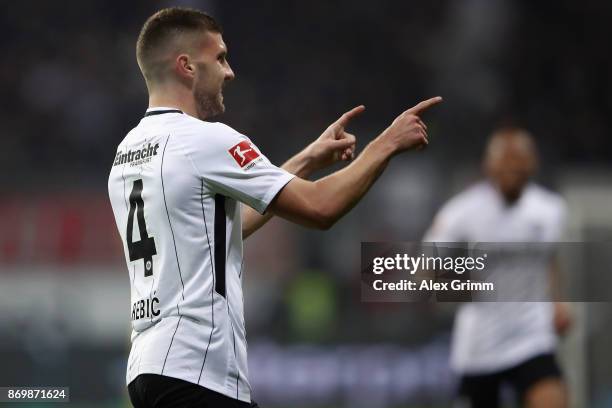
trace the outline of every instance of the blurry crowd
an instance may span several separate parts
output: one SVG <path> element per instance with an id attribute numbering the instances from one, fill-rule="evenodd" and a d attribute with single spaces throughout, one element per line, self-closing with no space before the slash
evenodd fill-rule
<path id="1" fill-rule="evenodd" d="M 254 270 L 247 295 L 257 313 L 247 317 L 255 331 L 267 332 L 269 321 L 296 322 L 318 320 L 327 334 L 345 312 L 332 299 L 358 299 L 357 274 L 360 241 L 420 240 L 440 204 L 457 189 L 477 178 L 484 142 L 493 128 L 501 124 L 519 124 L 534 132 L 542 158 L 541 179 L 552 181 L 569 166 L 603 164 L 612 153 L 611 122 L 612 69 L 607 44 L 612 28 L 607 22 L 612 6 L 600 1 L 543 3 L 506 0 L 438 0 L 422 3 L 392 1 L 364 2 L 250 2 L 195 0 L 188 1 L 84 2 L 22 2 L 0 5 L 0 46 L 5 57 L 0 60 L 0 83 L 3 90 L 1 117 L 3 127 L 0 187 L 9 193 L 0 204 L 4 225 L 0 262 L 118 263 L 117 273 L 123 273 L 121 252 L 110 212 L 105 208 L 107 175 L 119 141 L 138 122 L 147 105 L 146 89 L 135 61 L 135 41 L 143 21 L 157 9 L 175 4 L 207 10 L 223 24 L 229 61 L 238 77 L 225 90 L 226 113 L 219 119 L 252 138 L 272 161 L 279 164 L 319 135 L 339 114 L 363 102 L 368 109 L 351 128 L 362 148 L 399 113 L 422 98 L 441 94 L 446 101 L 431 112 L 431 142 L 427 151 L 395 161 L 365 200 L 328 234 L 305 231 L 278 220 L 247 241 L 246 250 Z M 288 294 L 296 277 L 306 281 L 294 287 L 330 298 L 317 316 L 301 319 L 299 302 L 282 310 L 277 307 L 290 299 L 308 299 L 309 293 Z M 354 339 L 356 322 L 346 321 L 335 332 Z M 377 310 L 361 305 L 376 324 Z M 293 327 L 298 338 L 312 329 Z M 337 278 L 324 278 L 329 269 Z M 289 332 L 284 324 L 277 335 Z M 401 320 L 411 320 L 411 314 L 403 314 Z"/>
<path id="2" fill-rule="evenodd" d="M 539 140 L 547 164 L 604 162 L 612 152 L 612 142 L 609 137 L 612 84 L 609 77 L 612 71 L 607 44 L 612 28 L 607 22 L 612 6 L 603 1 L 519 2 L 511 0 L 484 0 L 412 2 L 389 1 L 367 2 L 279 2 L 191 1 L 81 2 L 16 2 L 0 4 L 0 44 L 4 57 L 0 62 L 0 82 L 3 93 L 0 117 L 3 128 L 0 181 L 3 190 L 81 189 L 102 190 L 117 143 L 137 122 L 147 106 L 146 91 L 135 61 L 134 45 L 141 23 L 157 8 L 179 4 L 207 10 L 221 21 L 237 80 L 226 89 L 227 113 L 220 119 L 253 138 L 272 160 L 279 163 L 318 135 L 338 115 L 356 104 L 366 104 L 367 112 L 354 126 L 363 146 L 397 114 L 421 98 L 441 94 L 447 103 L 435 115 L 431 153 L 436 165 L 450 169 L 453 161 L 478 159 L 483 141 L 493 126 L 514 121 L 532 130 Z"/>

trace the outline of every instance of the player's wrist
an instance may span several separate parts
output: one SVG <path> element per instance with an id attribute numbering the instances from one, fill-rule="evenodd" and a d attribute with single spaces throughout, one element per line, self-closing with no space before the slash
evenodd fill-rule
<path id="1" fill-rule="evenodd" d="M 310 143 L 301 153 L 301 158 L 302 172 L 304 173 L 304 177 L 308 176 L 318 169 L 317 162 L 318 158 L 313 143 Z"/>
<path id="2" fill-rule="evenodd" d="M 385 137 L 385 133 L 384 132 L 368 144 L 369 146 L 380 155 L 382 155 L 385 159 L 389 159 L 396 154 L 399 153 L 399 148 L 396 144 L 391 142 L 388 138 Z"/>
<path id="3" fill-rule="evenodd" d="M 301 178 L 306 178 L 316 170 L 314 166 L 315 164 L 315 156 L 312 151 L 311 144 L 303 150 L 297 154 L 288 161 L 281 167 L 291 173 Z"/>

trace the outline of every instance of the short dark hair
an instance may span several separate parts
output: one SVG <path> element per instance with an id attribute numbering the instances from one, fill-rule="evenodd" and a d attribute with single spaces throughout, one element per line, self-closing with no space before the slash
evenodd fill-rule
<path id="1" fill-rule="evenodd" d="M 162 9 L 148 18 L 141 29 L 136 46 L 136 58 L 147 83 L 151 78 L 151 73 L 156 51 L 166 46 L 172 39 L 181 34 L 195 32 L 211 32 L 222 33 L 222 29 L 219 23 L 211 16 L 201 11 L 189 8 L 175 7 Z"/>

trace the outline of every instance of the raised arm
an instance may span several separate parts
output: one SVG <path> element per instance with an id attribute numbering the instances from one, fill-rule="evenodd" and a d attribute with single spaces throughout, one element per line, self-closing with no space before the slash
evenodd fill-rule
<path id="1" fill-rule="evenodd" d="M 353 158 L 355 146 L 355 136 L 347 132 L 345 128 L 348 121 L 363 112 L 365 108 L 361 105 L 344 114 L 338 121 L 331 125 L 312 143 L 281 166 L 285 170 L 301 178 L 306 179 L 315 171 L 329 166 L 339 161 L 348 161 Z M 245 239 L 265 224 L 274 215 L 269 211 L 263 216 L 250 207 L 242 204 L 242 234 Z"/>
<path id="2" fill-rule="evenodd" d="M 269 206 L 269 212 L 304 226 L 320 229 L 328 229 L 354 206 L 366 193 L 384 170 L 388 162 L 394 155 L 408 150 L 421 148 L 428 143 L 427 136 L 427 128 L 419 116 L 424 110 L 442 101 L 439 96 L 422 102 L 404 112 L 395 119 L 392 124 L 367 146 L 355 161 L 345 168 L 314 182 L 296 178 L 288 183 Z M 336 122 L 342 127 L 348 120 L 344 115 Z"/>

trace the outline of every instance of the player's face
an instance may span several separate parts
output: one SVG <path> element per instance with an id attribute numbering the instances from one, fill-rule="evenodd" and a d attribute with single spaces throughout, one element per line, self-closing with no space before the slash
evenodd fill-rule
<path id="1" fill-rule="evenodd" d="M 227 48 L 220 33 L 207 32 L 198 52 L 195 62 L 197 67 L 194 85 L 194 97 L 196 101 L 199 116 L 202 118 L 208 118 L 223 113 L 225 109 L 223 102 L 222 90 L 227 81 L 232 80 L 235 76 L 227 60 Z"/>
<path id="2" fill-rule="evenodd" d="M 508 202 L 512 203 L 519 199 L 523 189 L 528 182 L 533 172 L 535 159 L 532 153 L 512 144 L 508 144 L 502 147 L 488 158 L 487 165 L 487 174 Z"/>

